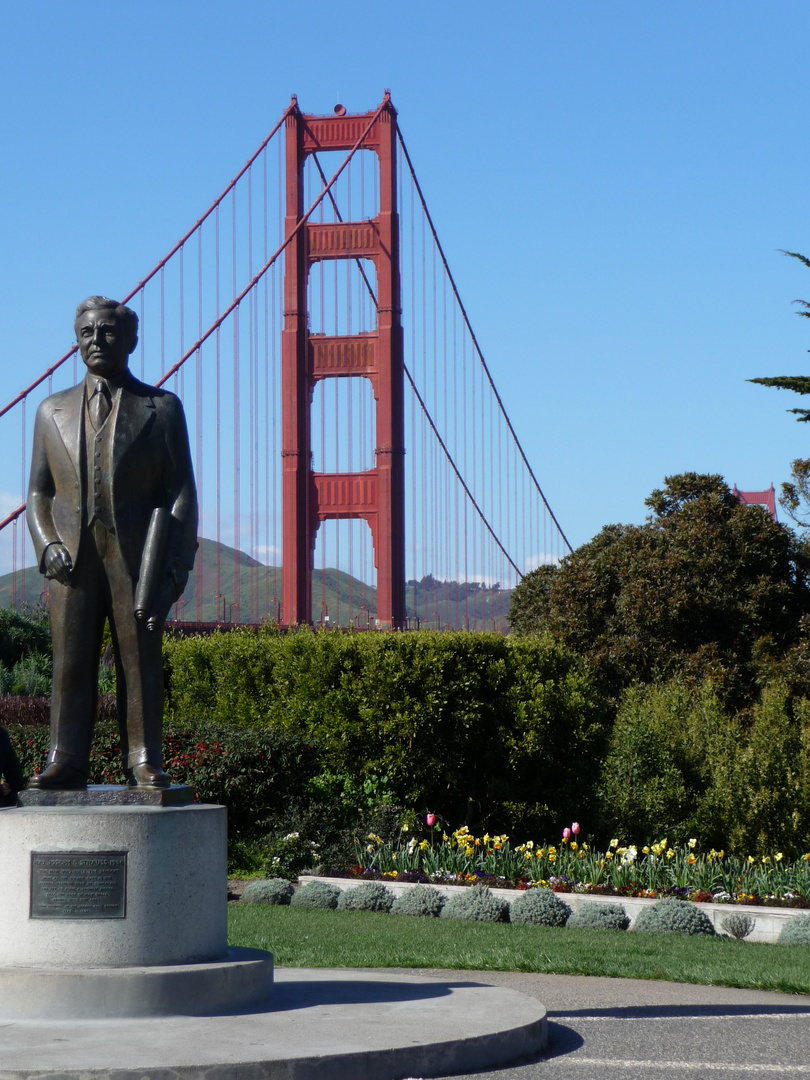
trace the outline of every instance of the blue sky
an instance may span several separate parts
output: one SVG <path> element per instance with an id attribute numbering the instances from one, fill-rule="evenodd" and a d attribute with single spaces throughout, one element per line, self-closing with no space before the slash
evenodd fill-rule
<path id="1" fill-rule="evenodd" d="M 0 206 L 0 396 L 3 404 L 71 345 L 72 309 L 89 292 L 122 295 L 131 289 L 205 209 L 268 133 L 296 92 L 304 112 L 327 113 L 339 99 L 351 112 L 373 109 L 389 86 L 402 130 L 460 291 L 502 397 L 553 509 L 575 547 L 610 522 L 641 522 L 645 498 L 667 475 L 687 470 L 718 472 L 747 490 L 786 480 L 793 457 L 810 456 L 810 429 L 785 413 L 799 398 L 746 383 L 754 375 L 807 373 L 810 326 L 792 313 L 791 300 L 810 297 L 810 271 L 777 253 L 782 248 L 810 253 L 807 214 L 810 7 L 799 2 L 608 2 L 462 3 L 248 2 L 28 3 L 6 0 L 0 8 Z M 0 484 L 11 500 L 20 487 L 19 464 L 3 462 Z"/>

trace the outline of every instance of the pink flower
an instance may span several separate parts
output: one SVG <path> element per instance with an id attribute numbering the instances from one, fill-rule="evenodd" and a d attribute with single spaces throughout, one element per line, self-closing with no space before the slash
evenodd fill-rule
<path id="1" fill-rule="evenodd" d="M 426 817 L 426 825 L 431 828 L 435 825 L 436 817 L 434 813 L 428 813 Z"/>
<path id="2" fill-rule="evenodd" d="M 578 822 L 574 822 L 571 827 L 572 834 L 577 835 L 580 833 L 580 826 Z"/>
<path id="3" fill-rule="evenodd" d="M 562 836 L 564 841 L 568 841 L 571 835 L 571 830 L 567 827 L 563 829 Z"/>

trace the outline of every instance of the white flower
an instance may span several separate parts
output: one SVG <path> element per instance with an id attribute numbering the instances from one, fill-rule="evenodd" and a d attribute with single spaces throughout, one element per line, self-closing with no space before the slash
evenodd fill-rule
<path id="1" fill-rule="evenodd" d="M 299 832 L 293 832 L 283 837 L 283 841 L 287 841 L 299 838 Z"/>

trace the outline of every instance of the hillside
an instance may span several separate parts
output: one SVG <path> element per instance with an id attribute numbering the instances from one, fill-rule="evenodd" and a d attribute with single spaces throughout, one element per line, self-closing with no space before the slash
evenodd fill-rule
<path id="1" fill-rule="evenodd" d="M 279 617 L 282 591 L 282 567 L 264 565 L 246 553 L 201 537 L 196 561 L 183 597 L 170 616 L 189 622 L 255 623 Z M 430 628 L 457 628 L 504 629 L 512 592 L 470 583 L 438 580 L 428 576 L 418 581 L 409 581 L 405 590 L 408 618 Z M 313 619 L 320 624 L 328 614 L 328 624 L 345 626 L 352 623 L 360 628 L 373 627 L 376 613 L 376 589 L 342 571 L 330 568 L 313 572 Z M 16 574 L 16 587 L 11 574 L 0 576 L 0 607 L 19 606 L 22 600 L 33 606 L 44 600 L 44 579 L 33 566 Z M 202 602 L 197 605 L 198 591 Z"/>

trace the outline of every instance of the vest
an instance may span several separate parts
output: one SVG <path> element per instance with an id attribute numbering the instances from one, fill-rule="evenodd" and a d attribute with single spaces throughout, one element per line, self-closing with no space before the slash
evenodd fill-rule
<path id="1" fill-rule="evenodd" d="M 85 521 L 89 527 L 96 519 L 111 533 L 115 533 L 112 509 L 112 455 L 113 437 L 118 405 L 118 397 L 113 387 L 110 387 L 112 397 L 110 412 L 99 431 L 94 431 L 89 414 L 89 390 L 85 390 L 85 405 L 83 411 L 83 421 L 85 436 L 85 490 L 86 494 Z"/>

